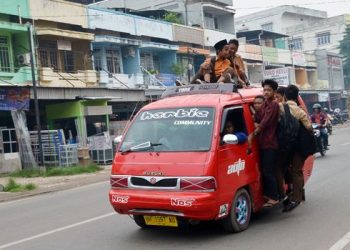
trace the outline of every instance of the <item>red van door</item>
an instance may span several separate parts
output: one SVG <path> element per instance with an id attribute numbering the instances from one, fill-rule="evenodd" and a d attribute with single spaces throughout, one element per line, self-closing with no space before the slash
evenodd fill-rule
<path id="1" fill-rule="evenodd" d="M 226 230 L 234 232 L 238 232 L 244 230 L 248 227 L 252 209 L 252 192 L 255 192 L 255 186 L 260 186 L 260 182 L 257 158 L 255 154 L 248 152 L 248 147 L 247 138 L 248 134 L 247 125 L 247 119 L 250 115 L 246 116 L 244 113 L 250 110 L 245 110 L 246 108 L 240 105 L 224 108 L 221 121 L 220 142 L 218 148 L 218 182 L 219 196 L 218 198 L 220 209 L 218 216 L 224 218 L 224 225 Z M 235 134 L 238 141 L 234 144 L 228 144 L 223 141 L 224 134 Z M 229 126 L 233 126 L 230 131 Z"/>

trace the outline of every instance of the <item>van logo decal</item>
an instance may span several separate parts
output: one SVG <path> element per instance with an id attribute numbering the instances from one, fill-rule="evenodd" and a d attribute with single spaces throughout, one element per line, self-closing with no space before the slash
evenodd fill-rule
<path id="1" fill-rule="evenodd" d="M 242 160 L 240 157 L 239 160 L 233 164 L 228 166 L 227 174 L 229 175 L 232 174 L 237 173 L 238 176 L 241 174 L 239 173 L 245 169 L 245 160 Z"/>
<path id="2" fill-rule="evenodd" d="M 196 200 L 194 199 L 175 198 L 171 198 L 171 205 L 173 206 L 190 207 L 191 207 L 193 203 Z"/>
<path id="3" fill-rule="evenodd" d="M 218 218 L 220 218 L 227 215 L 228 213 L 228 204 L 222 204 L 224 205 L 220 205 L 219 210 Z"/>
<path id="4" fill-rule="evenodd" d="M 149 181 L 151 184 L 155 184 L 157 181 L 158 180 L 154 177 L 153 177 L 149 179 Z"/>
<path id="5" fill-rule="evenodd" d="M 201 110 L 197 108 L 186 109 L 178 109 L 174 111 L 156 111 L 158 112 L 147 111 L 143 112 L 140 118 L 141 121 L 148 120 L 157 120 L 161 119 L 178 118 L 207 118 L 209 115 L 209 111 L 203 110 Z"/>
<path id="6" fill-rule="evenodd" d="M 121 203 L 125 204 L 128 203 L 129 197 L 130 196 L 128 196 L 112 195 L 112 202 L 115 203 Z"/>

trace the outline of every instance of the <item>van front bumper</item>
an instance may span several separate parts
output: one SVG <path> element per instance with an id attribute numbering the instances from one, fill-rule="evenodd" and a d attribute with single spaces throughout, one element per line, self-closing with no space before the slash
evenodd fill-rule
<path id="1" fill-rule="evenodd" d="M 121 214 L 153 215 L 172 215 L 189 219 L 200 220 L 212 220 L 218 218 L 220 205 L 217 202 L 215 198 L 215 192 L 180 192 L 158 191 L 132 190 L 133 189 L 112 189 L 109 193 L 110 202 L 115 211 Z"/>

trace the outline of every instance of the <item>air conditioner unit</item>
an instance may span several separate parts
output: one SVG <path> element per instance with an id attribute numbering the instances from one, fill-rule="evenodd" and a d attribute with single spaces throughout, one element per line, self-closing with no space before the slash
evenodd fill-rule
<path id="1" fill-rule="evenodd" d="M 26 54 L 21 54 L 17 56 L 17 58 L 18 64 L 23 65 L 30 65 L 30 53 L 24 53 Z"/>

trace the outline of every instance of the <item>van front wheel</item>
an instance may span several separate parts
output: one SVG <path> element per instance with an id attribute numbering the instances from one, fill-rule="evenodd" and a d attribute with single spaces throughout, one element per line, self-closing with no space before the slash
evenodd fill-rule
<path id="1" fill-rule="evenodd" d="M 223 219 L 223 224 L 225 231 L 229 232 L 230 233 L 237 233 L 243 231 L 248 228 L 251 216 L 251 201 L 250 196 L 246 189 L 242 189 L 238 190 L 233 200 L 230 212 L 228 216 L 227 217 Z"/>

